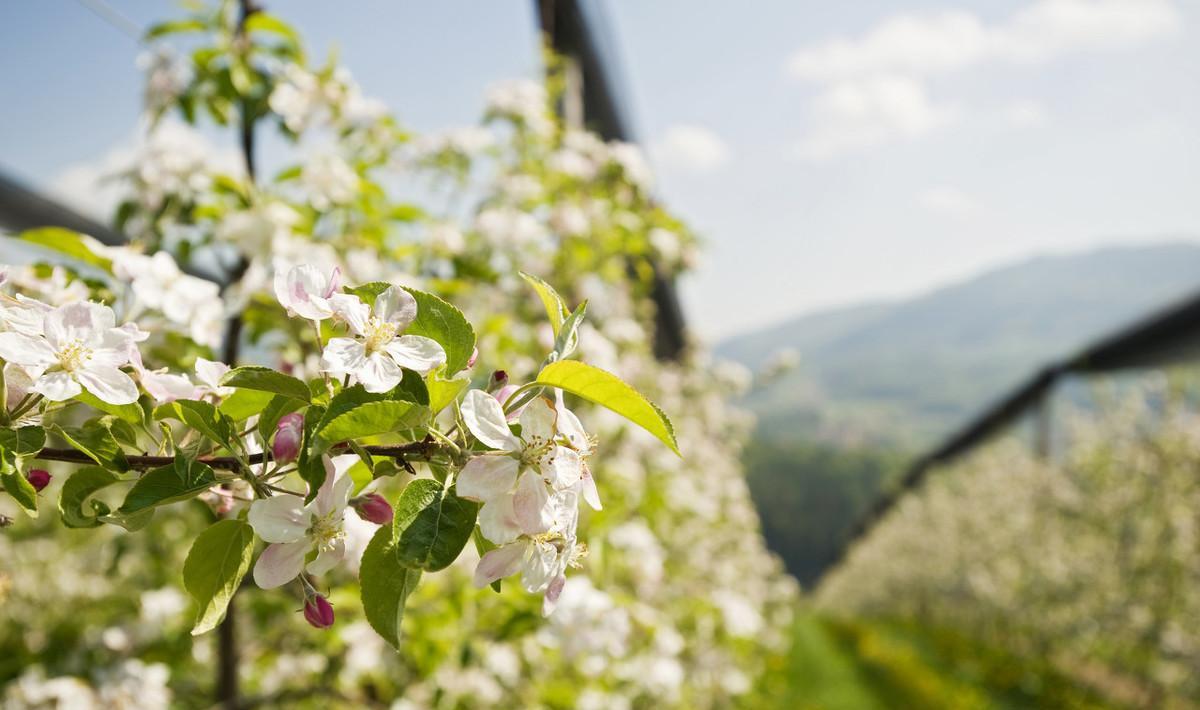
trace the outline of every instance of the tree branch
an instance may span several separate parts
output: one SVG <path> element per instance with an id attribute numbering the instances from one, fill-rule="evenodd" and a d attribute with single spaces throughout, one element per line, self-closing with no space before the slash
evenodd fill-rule
<path id="1" fill-rule="evenodd" d="M 426 460 L 444 446 L 436 441 L 428 440 L 400 445 L 382 445 L 361 447 L 372 456 L 396 458 L 405 461 L 410 457 Z M 73 449 L 44 448 L 31 458 L 43 460 L 87 464 L 95 463 L 91 457 L 80 451 Z M 147 469 L 169 465 L 174 462 L 175 456 L 126 455 L 126 460 L 132 469 Z M 241 460 L 232 456 L 202 456 L 195 460 L 216 469 L 227 470 L 237 470 L 241 468 Z M 272 459 L 265 453 L 250 454 L 246 460 L 250 465 L 266 463 Z M 351 450 L 348 444 L 340 444 L 331 448 L 330 453 L 347 453 Z"/>

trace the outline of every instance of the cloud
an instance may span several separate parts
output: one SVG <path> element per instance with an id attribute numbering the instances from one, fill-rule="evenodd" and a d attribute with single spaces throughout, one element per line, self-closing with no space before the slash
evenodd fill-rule
<path id="1" fill-rule="evenodd" d="M 1020 99 L 1010 103 L 1002 108 L 1000 113 L 1005 122 L 1014 127 L 1030 127 L 1045 124 L 1049 119 L 1046 109 L 1039 103 L 1030 99 Z"/>
<path id="2" fill-rule="evenodd" d="M 944 216 L 961 217 L 975 213 L 980 210 L 980 205 L 969 195 L 957 187 L 942 185 L 928 188 L 917 194 L 917 203 L 922 207 L 930 212 Z"/>
<path id="3" fill-rule="evenodd" d="M 954 122 L 963 113 L 957 105 L 933 103 L 921 83 L 910 78 L 895 76 L 884 76 L 860 80 L 835 83 L 813 99 L 807 137 L 796 147 L 798 156 L 806 160 L 823 160 L 845 152 L 861 150 L 899 139 L 915 139 Z"/>
<path id="4" fill-rule="evenodd" d="M 731 151 L 725 142 L 714 132 L 702 126 L 681 124 L 670 126 L 652 148 L 653 155 L 662 164 L 697 173 L 711 172 L 725 165 L 731 159 Z"/>
<path id="5" fill-rule="evenodd" d="M 922 77 L 964 70 L 989 61 L 1029 62 L 1042 61 L 1073 51 L 1120 49 L 1174 33 L 1183 25 L 1180 17 L 1170 0 L 1039 0 L 1020 9 L 999 23 L 988 25 L 971 12 L 957 11 L 901 15 L 888 18 L 858 38 L 841 37 L 797 50 L 786 64 L 792 77 L 806 81 L 833 82 L 884 73 L 900 73 Z"/>

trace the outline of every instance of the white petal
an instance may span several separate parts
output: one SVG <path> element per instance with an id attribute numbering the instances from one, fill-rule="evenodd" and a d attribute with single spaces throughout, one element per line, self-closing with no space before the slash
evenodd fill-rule
<path id="1" fill-rule="evenodd" d="M 460 472 L 456 480 L 456 493 L 461 497 L 477 501 L 486 501 L 511 491 L 517 479 L 519 463 L 515 458 L 507 455 L 479 455 L 469 460 Z"/>
<path id="2" fill-rule="evenodd" d="M 519 420 L 521 425 L 521 436 L 524 441 L 531 442 L 535 440 L 550 441 L 555 437 L 556 429 L 557 412 L 548 400 L 538 397 L 531 401 L 521 415 Z"/>
<path id="3" fill-rule="evenodd" d="M 365 364 L 365 346 L 359 341 L 349 338 L 333 338 L 326 345 L 321 360 L 321 367 L 323 371 L 338 375 L 342 375 L 355 372 Z"/>
<path id="4" fill-rule="evenodd" d="M 386 351 L 398 365 L 414 370 L 424 375 L 446 362 L 446 356 L 442 346 L 432 339 L 420 336 L 405 335 L 394 339 L 385 346 Z"/>
<path id="5" fill-rule="evenodd" d="M 269 498 L 256 500 L 251 504 L 248 516 L 248 520 L 257 535 L 264 540 L 271 543 L 291 543 L 305 538 L 311 521 L 311 513 L 305 509 L 302 497 L 289 495 L 279 495 Z"/>
<path id="6" fill-rule="evenodd" d="M 531 472 L 525 472 L 519 479 L 516 491 L 513 495 L 513 509 L 518 524 L 524 534 L 532 535 L 548 531 L 553 523 L 553 515 L 549 504 L 550 498 L 540 476 Z"/>
<path id="7" fill-rule="evenodd" d="M 543 603 L 542 613 L 545 618 L 552 614 L 556 607 L 558 599 L 565 585 L 566 580 L 565 575 L 560 574 L 550 582 L 545 592 Z"/>
<path id="8" fill-rule="evenodd" d="M 490 551 L 483 555 L 476 568 L 474 575 L 474 583 L 477 588 L 482 588 L 495 581 L 509 576 L 519 571 L 528 543 L 522 542 L 503 546 Z"/>
<path id="9" fill-rule="evenodd" d="M 565 489 L 574 485 L 581 479 L 583 462 L 578 453 L 571 449 L 561 446 L 555 446 L 552 458 L 541 466 L 541 472 L 547 481 L 556 489 Z"/>
<path id="10" fill-rule="evenodd" d="M 57 363 L 57 355 L 46 339 L 15 332 L 0 333 L 0 358 L 12 363 L 35 367 L 46 367 Z"/>
<path id="11" fill-rule="evenodd" d="M 335 316 L 339 319 L 347 323 L 353 332 L 359 335 L 364 335 L 370 314 L 370 309 L 359 297 L 351 294 L 338 293 L 330 296 L 329 300 Z"/>
<path id="12" fill-rule="evenodd" d="M 310 505 L 310 509 L 317 516 L 323 516 L 344 510 L 347 505 L 353 485 L 353 479 L 347 474 L 343 472 L 347 467 L 340 471 L 338 466 L 327 456 L 322 458 L 326 474 L 325 480 Z M 346 455 L 352 458 L 358 458 L 353 455 Z M 339 459 L 346 459 L 342 455 Z"/>
<path id="13" fill-rule="evenodd" d="M 395 324 L 398 331 L 403 331 L 416 317 L 418 308 L 415 298 L 404 289 L 398 286 L 391 286 L 379 295 L 376 300 L 373 309 L 374 315 L 383 321 Z"/>
<path id="14" fill-rule="evenodd" d="M 219 385 L 221 378 L 231 369 L 228 364 L 220 362 L 208 360 L 204 358 L 196 358 L 195 369 L 198 379 L 204 384 L 212 388 L 216 389 Z"/>
<path id="15" fill-rule="evenodd" d="M 562 404 L 562 390 L 556 390 L 556 409 L 558 413 L 558 417 L 556 425 L 559 433 L 567 438 L 570 445 L 578 451 L 585 454 L 589 452 L 590 444 L 586 432 L 577 416 Z"/>
<path id="16" fill-rule="evenodd" d="M 290 314 L 313 320 L 320 320 L 332 316 L 333 310 L 325 297 L 330 281 L 321 271 L 314 266 L 305 264 L 291 268 L 282 279 L 277 271 L 274 286 L 277 298 Z"/>
<path id="17" fill-rule="evenodd" d="M 82 386 L 101 400 L 110 404 L 119 405 L 130 404 L 137 401 L 139 393 L 136 384 L 129 375 L 118 369 L 93 362 L 89 362 L 85 367 L 75 372 L 75 377 Z"/>
<path id="18" fill-rule="evenodd" d="M 533 544 L 522 566 L 522 585 L 528 593 L 535 593 L 546 588 L 549 584 L 559 573 L 559 554 L 553 545 L 544 542 Z"/>
<path id="19" fill-rule="evenodd" d="M 367 356 L 363 364 L 353 373 L 362 384 L 366 392 L 377 393 L 386 392 L 396 387 L 401 381 L 404 373 L 394 360 L 383 353 L 375 352 Z"/>
<path id="20" fill-rule="evenodd" d="M 44 374 L 37 379 L 32 389 L 52 401 L 64 401 L 73 398 L 82 391 L 81 385 L 64 370 Z"/>
<path id="21" fill-rule="evenodd" d="M 317 558 L 307 565 L 307 571 L 312 574 L 317 575 L 321 575 L 326 573 L 345 559 L 346 555 L 346 545 L 344 539 L 339 539 L 334 542 L 333 548 L 329 550 L 323 550 L 318 554 Z"/>
<path id="22" fill-rule="evenodd" d="M 580 479 L 581 493 L 583 498 L 592 509 L 597 511 L 602 509 L 597 486 L 589 468 L 585 464 L 582 469 L 582 474 Z"/>
<path id="23" fill-rule="evenodd" d="M 103 332 L 115 326 L 115 316 L 110 308 L 96 303 L 81 301 L 59 307 L 47 314 L 44 323 L 45 334 L 52 347 L 58 348 L 77 340 L 89 344 L 97 344 Z"/>
<path id="24" fill-rule="evenodd" d="M 268 545 L 257 561 L 253 573 L 254 580 L 260 588 L 271 589 L 279 587 L 295 578 L 303 571 L 304 560 L 311 546 L 310 540 L 304 539 L 293 543 Z"/>
<path id="25" fill-rule="evenodd" d="M 513 506 L 513 497 L 509 495 L 502 495 L 486 502 L 480 510 L 478 518 L 480 530 L 485 538 L 499 546 L 511 542 L 521 535 L 522 531 L 515 514 Z"/>
<path id="26" fill-rule="evenodd" d="M 156 372 L 142 371 L 139 376 L 143 388 L 159 403 L 163 403 L 193 397 L 195 386 L 186 375 L 178 374 L 171 374 L 164 372 Z"/>
<path id="27" fill-rule="evenodd" d="M 479 441 L 492 448 L 510 451 L 520 451 L 520 443 L 512 434 L 500 403 L 490 395 L 481 390 L 470 390 L 465 398 L 461 410 L 466 425 Z"/>

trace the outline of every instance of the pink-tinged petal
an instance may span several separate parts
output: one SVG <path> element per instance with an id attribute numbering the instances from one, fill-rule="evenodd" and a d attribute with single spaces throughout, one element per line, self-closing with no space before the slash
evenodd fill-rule
<path id="1" fill-rule="evenodd" d="M 204 358 L 197 358 L 195 364 L 195 369 L 198 379 L 204 384 L 211 388 L 215 389 L 219 387 L 220 379 L 232 369 L 228 364 L 221 362 L 208 360 Z"/>
<path id="2" fill-rule="evenodd" d="M 346 545 L 344 539 L 339 539 L 334 542 L 332 549 L 326 550 L 322 550 L 314 560 L 307 565 L 306 570 L 310 573 L 316 575 L 323 575 L 342 562 L 346 556 Z"/>
<path id="3" fill-rule="evenodd" d="M 306 539 L 290 543 L 268 545 L 257 561 L 253 571 L 253 577 L 257 585 L 263 589 L 272 589 L 282 586 L 299 575 L 303 569 L 305 557 L 311 546 L 310 540 Z"/>
<path id="4" fill-rule="evenodd" d="M 59 307 L 47 314 L 44 323 L 44 330 L 47 339 L 53 347 L 60 348 L 74 341 L 81 341 L 90 345 L 98 345 L 103 332 L 115 326 L 115 316 L 110 308 L 98 304 L 82 301 Z"/>
<path id="5" fill-rule="evenodd" d="M 329 277 L 328 283 L 324 291 L 321 295 L 325 298 L 328 299 L 341 288 L 342 282 L 342 276 L 340 268 L 335 266 Z"/>
<path id="6" fill-rule="evenodd" d="M 541 466 L 542 474 L 555 489 L 564 489 L 573 486 L 581 479 L 583 464 L 582 458 L 576 451 L 562 446 L 555 446 L 552 457 Z"/>
<path id="7" fill-rule="evenodd" d="M 491 396 L 481 390 L 472 390 L 467 393 L 461 408 L 463 418 L 468 428 L 479 441 L 492 448 L 510 451 L 520 451 L 520 442 L 511 434 L 502 406 Z"/>
<path id="8" fill-rule="evenodd" d="M 66 401 L 78 395 L 82 390 L 80 384 L 65 371 L 56 371 L 44 374 L 34 382 L 33 391 L 43 395 L 47 399 L 51 401 Z"/>
<path id="9" fill-rule="evenodd" d="M 387 354 L 376 352 L 367 356 L 362 366 L 353 373 L 361 383 L 367 392 L 376 393 L 386 392 L 394 388 L 401 382 L 403 375 L 401 368 Z"/>
<path id="10" fill-rule="evenodd" d="M 521 436 L 524 441 L 529 442 L 539 440 L 543 442 L 550 441 L 555 437 L 556 429 L 557 412 L 548 400 L 538 397 L 531 401 L 522 413 L 519 420 L 521 425 Z"/>
<path id="11" fill-rule="evenodd" d="M 446 362 L 446 356 L 442 346 L 432 339 L 420 336 L 406 335 L 394 339 L 384 347 L 387 352 L 398 365 L 409 368 L 422 374 L 426 374 Z"/>
<path id="12" fill-rule="evenodd" d="M 519 479 L 516 491 L 513 495 L 513 508 L 517 522 L 523 534 L 532 535 L 548 531 L 553 524 L 553 518 L 549 495 L 539 475 L 527 471 Z"/>
<path id="13" fill-rule="evenodd" d="M 483 555 L 476 568 L 474 575 L 474 583 L 477 588 L 482 588 L 498 580 L 515 574 L 520 568 L 528 543 L 523 542 L 503 546 L 490 551 Z"/>
<path id="14" fill-rule="evenodd" d="M 304 539 L 311 522 L 311 514 L 304 506 L 302 497 L 289 495 L 280 495 L 254 501 L 249 508 L 248 520 L 257 535 L 268 543 L 291 543 Z"/>
<path id="15" fill-rule="evenodd" d="M 590 444 L 586 432 L 577 416 L 563 405 L 563 396 L 561 390 L 556 390 L 556 409 L 558 413 L 557 426 L 558 432 L 567 439 L 570 445 L 578 451 L 585 454 L 589 452 Z"/>
<path id="16" fill-rule="evenodd" d="M 561 573 L 559 561 L 559 554 L 556 548 L 549 543 L 541 542 L 531 544 L 530 554 L 526 557 L 522 566 L 522 585 L 527 592 L 532 594 L 546 589 L 552 580 Z"/>
<path id="17" fill-rule="evenodd" d="M 151 372 L 143 370 L 138 374 L 143 387 L 158 403 L 164 403 L 176 400 L 189 398 L 194 394 L 195 386 L 186 375 L 161 372 Z"/>
<path id="18" fill-rule="evenodd" d="M 510 492 L 516 482 L 519 465 L 518 460 L 508 455 L 479 455 L 469 460 L 460 472 L 456 480 L 456 491 L 458 496 L 474 501 L 485 501 Z"/>
<path id="19" fill-rule="evenodd" d="M 290 314 L 313 320 L 319 320 L 330 317 L 333 311 L 325 296 L 331 281 L 318 269 L 311 265 L 302 265 L 291 268 L 283 278 L 277 271 L 274 286 L 277 298 Z"/>
<path id="20" fill-rule="evenodd" d="M 585 502 L 594 510 L 598 511 L 602 509 L 601 503 L 596 483 L 592 475 L 589 467 L 585 464 L 582 469 L 582 475 L 580 480 L 581 494 Z"/>
<path id="21" fill-rule="evenodd" d="M 565 585 L 566 580 L 565 575 L 560 575 L 550 582 L 545 592 L 543 602 L 542 613 L 545 618 L 552 614 L 556 607 L 558 599 Z"/>
<path id="22" fill-rule="evenodd" d="M 391 286 L 379 295 L 374 303 L 373 314 L 382 321 L 395 324 L 398 331 L 402 331 L 416 318 L 418 308 L 415 298 L 404 289 L 398 286 Z"/>
<path id="23" fill-rule="evenodd" d="M 327 344 L 323 352 L 321 360 L 321 370 L 337 375 L 343 375 L 355 372 L 365 365 L 366 353 L 365 346 L 359 341 L 349 338 L 333 338 Z"/>
<path id="24" fill-rule="evenodd" d="M 492 499 L 485 503 L 480 510 L 478 520 L 481 533 L 488 540 L 498 545 L 504 545 L 518 538 L 522 531 L 515 514 L 513 507 L 513 497 L 509 495 L 503 495 Z"/>
<path id="25" fill-rule="evenodd" d="M 128 374 L 116 368 L 89 362 L 86 366 L 75 372 L 75 377 L 82 386 L 102 401 L 115 405 L 121 405 L 130 404 L 137 401 L 139 393 L 136 384 Z"/>
<path id="26" fill-rule="evenodd" d="M 0 333 L 0 358 L 12 363 L 32 367 L 47 367 L 57 363 L 57 356 L 55 351 L 45 339 L 15 332 Z"/>
<path id="27" fill-rule="evenodd" d="M 359 297 L 351 294 L 335 293 L 328 298 L 333 310 L 334 316 L 344 322 L 358 335 L 364 335 L 370 314 L 370 308 Z"/>
<path id="28" fill-rule="evenodd" d="M 30 373 L 26 368 L 10 361 L 3 366 L 3 378 L 8 394 L 8 407 L 13 407 L 32 390 L 36 378 L 41 372 Z"/>
<path id="29" fill-rule="evenodd" d="M 346 472 L 357 456 L 350 454 L 337 457 L 338 462 L 327 456 L 322 458 L 326 474 L 325 480 L 310 505 L 310 509 L 316 516 L 321 517 L 335 512 L 339 513 L 347 507 L 351 492 L 354 484 L 353 480 Z"/>

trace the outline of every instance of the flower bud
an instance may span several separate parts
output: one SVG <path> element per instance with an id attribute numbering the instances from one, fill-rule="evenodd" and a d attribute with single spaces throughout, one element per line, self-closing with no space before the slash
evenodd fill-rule
<path id="1" fill-rule="evenodd" d="M 508 376 L 505 370 L 496 370 L 490 376 L 486 391 L 493 393 L 505 387 L 508 382 Z"/>
<path id="2" fill-rule="evenodd" d="M 333 607 L 323 595 L 315 594 L 306 600 L 303 612 L 306 621 L 312 626 L 319 629 L 329 628 L 333 625 L 335 618 Z"/>
<path id="3" fill-rule="evenodd" d="M 295 460 L 299 452 L 303 436 L 304 418 L 301 413 L 292 413 L 284 416 L 278 422 L 272 448 L 272 454 L 277 461 L 284 463 Z"/>
<path id="4" fill-rule="evenodd" d="M 478 358 L 479 353 L 478 348 L 474 348 L 472 354 L 468 360 L 467 367 L 470 368 L 474 366 Z"/>
<path id="5" fill-rule="evenodd" d="M 357 512 L 360 517 L 369 522 L 379 525 L 390 524 L 393 518 L 393 509 L 387 500 L 381 495 L 377 493 L 372 493 L 352 499 L 351 504 Z"/>
<path id="6" fill-rule="evenodd" d="M 26 473 L 26 477 L 30 484 L 39 492 L 48 485 L 52 478 L 48 471 L 41 469 L 31 469 Z"/>

